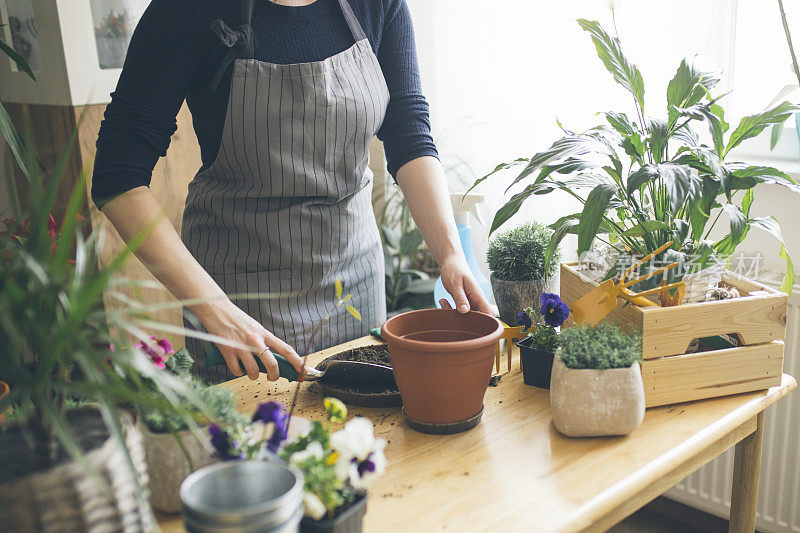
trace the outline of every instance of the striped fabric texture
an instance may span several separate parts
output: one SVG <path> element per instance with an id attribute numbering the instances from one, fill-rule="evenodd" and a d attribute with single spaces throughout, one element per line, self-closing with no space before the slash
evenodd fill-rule
<path id="1" fill-rule="evenodd" d="M 361 324 L 342 309 L 336 310 L 308 350 L 313 351 L 361 336 L 385 321 L 384 264 L 380 238 L 371 203 L 372 174 L 368 167 L 368 144 L 382 124 L 390 96 L 378 62 L 346 0 L 338 0 L 354 34 L 354 46 L 321 62 L 279 65 L 242 57 L 235 60 L 223 138 L 215 162 L 190 182 L 183 223 L 183 239 L 190 251 L 238 306 L 303 354 L 311 331 L 335 305 L 334 280 L 341 280 L 362 315 Z M 216 383 L 234 377 L 224 364 L 205 369 L 205 354 L 210 345 L 187 337 L 187 347 L 199 363 L 201 375 Z"/>

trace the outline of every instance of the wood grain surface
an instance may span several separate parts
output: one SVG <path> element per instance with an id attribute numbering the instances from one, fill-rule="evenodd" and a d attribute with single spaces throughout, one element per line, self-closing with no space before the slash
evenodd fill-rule
<path id="1" fill-rule="evenodd" d="M 388 441 L 386 452 L 389 463 L 387 473 L 371 487 L 365 524 L 366 532 L 418 531 L 602 531 L 650 501 L 690 473 L 755 431 L 757 414 L 795 388 L 795 379 L 784 374 L 781 384 L 766 391 L 649 409 L 641 428 L 628 437 L 577 439 L 562 437 L 553 427 L 550 416 L 548 391 L 523 384 L 515 348 L 512 371 L 504 374 L 498 385 L 486 390 L 484 420 L 474 429 L 458 435 L 432 436 L 415 432 L 406 426 L 399 409 L 350 408 L 350 416 L 363 415 L 376 422 L 376 433 Z M 241 409 L 250 413 L 260 402 L 274 400 L 288 401 L 294 386 L 283 380 L 272 384 L 263 377 L 253 383 L 245 377 L 222 384 L 234 390 Z M 306 418 L 323 419 L 322 395 L 314 385 L 302 384 L 297 413 Z M 378 341 L 367 337 L 310 356 L 311 364 L 335 352 Z M 159 517 L 165 532 L 183 531 L 180 517 Z"/>

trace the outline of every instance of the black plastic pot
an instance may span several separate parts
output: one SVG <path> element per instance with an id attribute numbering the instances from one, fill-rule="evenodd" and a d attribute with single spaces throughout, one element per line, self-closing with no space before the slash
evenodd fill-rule
<path id="1" fill-rule="evenodd" d="M 554 353 L 533 348 L 530 345 L 532 339 L 529 337 L 517 343 L 520 350 L 520 362 L 523 374 L 523 380 L 525 384 L 542 388 L 549 389 L 552 369 L 554 360 Z"/>
<path id="2" fill-rule="evenodd" d="M 356 501 L 348 508 L 332 519 L 313 520 L 306 516 L 301 520 L 300 529 L 301 533 L 362 533 L 363 520 L 367 507 L 367 495 L 359 495 Z"/>

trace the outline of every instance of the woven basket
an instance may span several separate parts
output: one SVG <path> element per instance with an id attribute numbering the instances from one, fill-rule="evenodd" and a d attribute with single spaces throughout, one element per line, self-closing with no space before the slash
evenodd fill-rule
<path id="1" fill-rule="evenodd" d="M 104 444 L 85 453 L 84 459 L 94 472 L 90 472 L 81 464 L 68 460 L 50 469 L 12 480 L 0 485 L 0 530 L 12 532 L 87 532 L 92 533 L 123 532 L 128 533 L 153 531 L 155 526 L 149 506 L 138 495 L 135 480 L 123 448 L 106 431 Z M 147 472 L 141 435 L 126 413 L 121 420 L 125 433 L 126 445 L 143 490 L 147 492 Z M 20 429 L 9 428 L 0 434 L 0 461 L 13 461 L 16 454 L 29 453 L 29 448 L 18 445 L 23 441 Z M 105 430 L 99 412 L 85 408 L 74 427 L 76 433 Z M 86 411 L 92 411 L 94 416 L 87 416 Z"/>

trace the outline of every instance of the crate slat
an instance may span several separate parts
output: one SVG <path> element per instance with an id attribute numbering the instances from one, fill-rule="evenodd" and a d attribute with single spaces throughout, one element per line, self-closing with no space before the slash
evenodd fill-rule
<path id="1" fill-rule="evenodd" d="M 645 391 L 646 407 L 651 407 L 764 389 L 780 384 L 783 365 L 784 345 L 783 341 L 774 341 L 769 343 L 647 360 L 642 363 L 642 373 Z"/>

